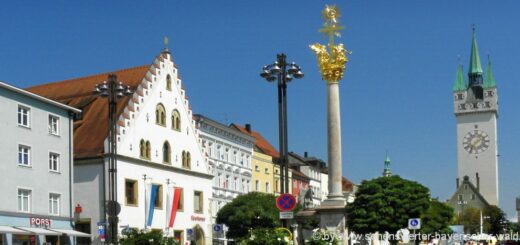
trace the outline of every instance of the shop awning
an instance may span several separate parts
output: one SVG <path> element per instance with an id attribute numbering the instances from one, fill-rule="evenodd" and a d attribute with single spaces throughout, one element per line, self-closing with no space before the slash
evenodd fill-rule
<path id="1" fill-rule="evenodd" d="M 0 233 L 4 233 L 19 234 L 30 234 L 32 233 L 24 230 L 17 229 L 10 226 L 0 226 Z"/>
<path id="2" fill-rule="evenodd" d="M 54 231 L 71 236 L 82 237 L 89 237 L 92 235 L 85 233 L 73 230 L 65 229 L 55 229 L 53 228 L 48 230 Z"/>
<path id="3" fill-rule="evenodd" d="M 59 236 L 63 233 L 60 232 L 49 230 L 41 228 L 35 227 L 15 227 L 15 228 L 27 231 L 31 233 L 32 233 L 40 235 Z"/>

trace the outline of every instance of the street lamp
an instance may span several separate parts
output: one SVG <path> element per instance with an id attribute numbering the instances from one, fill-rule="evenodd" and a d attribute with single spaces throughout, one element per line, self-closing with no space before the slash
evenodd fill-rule
<path id="1" fill-rule="evenodd" d="M 293 62 L 289 64 L 286 61 L 286 55 L 282 53 L 277 55 L 277 59 L 274 63 L 263 67 L 260 76 L 270 82 L 278 81 L 278 105 L 279 127 L 279 152 L 280 156 L 278 160 L 278 164 L 280 168 L 281 189 L 280 187 L 281 194 L 289 193 L 289 185 L 288 170 L 289 166 L 288 161 L 288 146 L 287 113 L 287 92 L 286 94 L 287 83 L 293 80 L 302 78 L 304 75 L 301 70 L 300 66 Z M 286 223 L 283 219 L 283 226 L 286 227 Z"/>
<path id="2" fill-rule="evenodd" d="M 108 80 L 96 85 L 93 92 L 94 94 L 108 99 L 108 116 L 109 124 L 108 147 L 108 169 L 109 175 L 108 181 L 109 199 L 104 208 L 104 219 L 106 219 L 106 210 L 108 207 L 108 215 L 107 244 L 117 244 L 118 242 L 117 238 L 118 230 L 118 214 L 120 210 L 120 206 L 117 202 L 117 126 L 116 122 L 117 120 L 117 100 L 122 97 L 131 95 L 133 93 L 128 86 L 117 81 L 117 76 L 114 74 L 108 74 Z M 105 184 L 103 188 L 107 188 Z"/>

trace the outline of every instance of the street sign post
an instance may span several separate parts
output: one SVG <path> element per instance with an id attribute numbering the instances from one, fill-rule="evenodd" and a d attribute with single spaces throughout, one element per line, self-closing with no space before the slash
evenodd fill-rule
<path id="1" fill-rule="evenodd" d="M 408 220 L 408 229 L 412 230 L 416 230 L 421 229 L 421 222 L 420 218 L 412 218 Z"/>
<path id="2" fill-rule="evenodd" d="M 106 223 L 104 222 L 99 222 L 97 223 L 98 229 L 98 235 L 100 239 L 101 242 L 105 242 L 105 227 Z"/>

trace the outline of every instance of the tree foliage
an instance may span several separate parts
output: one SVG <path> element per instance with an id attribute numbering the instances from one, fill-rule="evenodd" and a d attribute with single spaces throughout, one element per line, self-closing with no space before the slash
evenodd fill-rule
<path id="1" fill-rule="evenodd" d="M 162 231 L 153 230 L 151 231 L 145 231 L 143 230 L 139 231 L 136 229 L 130 229 L 129 231 L 124 233 L 122 238 L 120 239 L 119 243 L 123 245 L 180 245 L 173 237 L 163 237 Z"/>
<path id="2" fill-rule="evenodd" d="M 235 239 L 247 237 L 250 229 L 261 228 L 274 228 L 280 226 L 279 213 L 278 209 L 276 207 L 276 198 L 273 194 L 269 194 L 256 192 L 250 192 L 250 193 L 237 197 L 231 202 L 225 205 L 217 214 L 217 223 L 224 224 L 229 227 L 229 230 L 226 237 Z"/>
<path id="3" fill-rule="evenodd" d="M 351 204 L 347 205 L 347 225 L 350 230 L 360 234 L 366 234 L 378 232 L 382 233 L 387 232 L 394 235 L 398 230 L 407 226 L 408 219 L 419 217 L 429 207 L 430 197 L 428 188 L 416 182 L 403 179 L 398 176 L 391 176 L 389 177 L 382 177 L 362 182 L 357 191 L 355 201 Z"/>
<path id="4" fill-rule="evenodd" d="M 432 235 L 439 234 L 450 234 L 453 232 L 449 226 L 454 220 L 454 212 L 453 208 L 446 204 L 438 201 L 437 199 L 432 199 L 430 203 L 429 207 L 421 216 L 422 226 L 420 230 L 421 234 L 428 234 Z"/>
<path id="5" fill-rule="evenodd" d="M 273 245 L 288 245 L 292 243 L 288 233 L 283 230 L 274 228 L 258 228 L 250 230 L 249 236 L 242 238 L 239 243 L 241 245 L 264 245 L 268 244 Z"/>
<path id="6" fill-rule="evenodd" d="M 484 228 L 485 232 L 489 234 L 496 235 L 503 233 L 503 227 L 504 223 L 508 223 L 504 212 L 498 207 L 494 205 L 490 205 L 483 210 L 483 214 L 485 218 L 484 221 Z"/>

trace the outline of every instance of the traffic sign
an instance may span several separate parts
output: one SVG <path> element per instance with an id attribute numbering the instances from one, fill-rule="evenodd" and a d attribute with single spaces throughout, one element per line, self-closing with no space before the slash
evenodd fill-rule
<path id="1" fill-rule="evenodd" d="M 296 199 L 291 194 L 287 194 L 287 193 L 279 196 L 276 200 L 276 205 L 279 210 L 283 212 L 291 211 L 295 208 L 296 204 Z"/>
<path id="2" fill-rule="evenodd" d="M 408 220 L 408 229 L 414 230 L 421 229 L 421 222 L 420 218 L 412 218 Z"/>
<path id="3" fill-rule="evenodd" d="M 214 224 L 213 227 L 213 232 L 215 236 L 220 237 L 223 233 L 223 225 L 219 224 Z"/>
<path id="4" fill-rule="evenodd" d="M 280 219 L 293 219 L 294 217 L 294 216 L 293 212 L 280 212 Z"/>
<path id="5" fill-rule="evenodd" d="M 187 230 L 186 228 L 187 240 L 191 241 L 194 240 L 195 240 L 194 230 L 192 228 L 188 228 Z"/>

